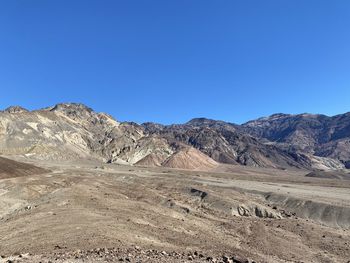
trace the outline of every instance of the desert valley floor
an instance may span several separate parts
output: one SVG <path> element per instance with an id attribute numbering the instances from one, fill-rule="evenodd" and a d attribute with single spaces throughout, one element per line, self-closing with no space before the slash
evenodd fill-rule
<path id="1" fill-rule="evenodd" d="M 232 262 L 348 262 L 350 258 L 350 180 L 306 177 L 307 172 L 222 165 L 210 172 L 188 171 L 165 168 L 150 168 L 83 161 L 62 163 L 31 161 L 31 165 L 44 168 L 27 173 L 0 175 L 0 258 L 4 262 Z M 26 163 L 30 161 L 17 159 Z"/>

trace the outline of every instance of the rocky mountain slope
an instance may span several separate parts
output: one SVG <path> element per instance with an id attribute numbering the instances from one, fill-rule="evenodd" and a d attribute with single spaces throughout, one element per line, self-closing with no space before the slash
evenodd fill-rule
<path id="1" fill-rule="evenodd" d="M 258 138 L 269 140 L 281 148 L 290 149 L 294 151 L 299 150 L 309 153 L 316 156 L 332 158 L 340 161 L 348 168 L 350 168 L 350 113 L 346 113 L 330 117 L 324 115 L 302 114 L 297 115 L 283 114 L 277 114 L 245 123 L 240 127 L 242 131 Z"/>
<path id="2" fill-rule="evenodd" d="M 146 132 L 143 126 L 130 122 L 121 123 L 104 113 L 97 113 L 83 104 L 66 103 L 31 112 L 18 106 L 9 108 L 0 113 L 0 153 L 4 155 L 23 155 L 29 158 L 56 160 L 89 159 L 99 159 L 105 162 L 157 166 L 165 166 L 173 168 L 182 168 L 201 169 L 213 166 L 216 162 L 197 150 L 181 143 L 170 143 L 165 139 L 156 135 L 152 135 Z"/>
<path id="3" fill-rule="evenodd" d="M 243 125 L 239 125 L 202 118 L 194 119 L 184 124 L 166 126 L 154 123 L 145 123 L 141 125 L 130 122 L 118 122 L 108 114 L 95 112 L 90 108 L 82 104 L 70 103 L 62 103 L 55 106 L 33 111 L 29 111 L 19 106 L 10 107 L 0 113 L 0 155 L 20 155 L 30 158 L 56 160 L 89 159 L 98 159 L 105 162 L 149 166 L 161 166 L 173 168 L 200 170 L 209 170 L 216 167 L 221 163 L 262 167 L 283 168 L 296 168 L 341 169 L 349 165 L 350 155 L 349 141 L 350 135 L 350 115 L 330 117 L 322 115 L 289 115 L 279 114 L 249 122 Z"/>
<path id="4" fill-rule="evenodd" d="M 144 124 L 145 129 L 151 134 L 155 134 L 167 139 L 170 142 L 181 142 L 197 149 L 209 156 L 216 161 L 222 163 L 237 164 L 260 167 L 287 168 L 288 167 L 311 167 L 311 161 L 307 156 L 296 153 L 289 153 L 278 148 L 272 145 L 268 145 L 263 143 L 251 136 L 240 132 L 238 125 L 217 121 L 205 119 L 194 119 L 182 125 L 161 126 L 150 123 Z"/>

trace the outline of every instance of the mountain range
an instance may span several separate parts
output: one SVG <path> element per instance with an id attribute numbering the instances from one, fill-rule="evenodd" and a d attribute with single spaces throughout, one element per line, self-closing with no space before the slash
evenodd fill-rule
<path id="1" fill-rule="evenodd" d="M 160 166 L 172 168 L 199 170 L 210 170 L 225 165 L 240 165 L 284 169 L 302 169 L 337 170 L 350 168 L 350 113 L 338 115 L 331 117 L 323 115 L 305 114 L 276 114 L 248 122 L 241 125 L 203 118 L 197 118 L 183 124 L 164 125 L 150 122 L 141 124 L 130 122 L 119 122 L 106 113 L 98 113 L 83 104 L 75 103 L 62 103 L 47 108 L 30 111 L 18 106 L 12 106 L 0 112 L 0 154 L 5 156 L 18 155 L 28 158 L 58 160 L 95 159 L 110 163 L 150 166 Z"/>

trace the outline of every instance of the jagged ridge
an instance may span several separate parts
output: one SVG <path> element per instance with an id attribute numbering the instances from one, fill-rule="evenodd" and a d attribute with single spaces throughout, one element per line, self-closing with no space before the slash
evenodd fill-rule
<path id="1" fill-rule="evenodd" d="M 203 118 L 194 119 L 184 124 L 164 125 L 153 123 L 138 124 L 130 122 L 118 122 L 111 116 L 107 114 L 94 112 L 91 108 L 79 103 L 62 103 L 54 106 L 30 112 L 18 106 L 8 108 L 0 114 L 0 153 L 7 155 L 24 155 L 29 158 L 50 159 L 66 159 L 93 158 L 108 162 L 128 164 L 160 166 L 172 166 L 176 168 L 193 169 L 208 169 L 218 163 L 237 164 L 260 167 L 287 168 L 299 168 L 342 169 L 350 163 L 350 114 L 329 117 L 322 115 L 303 114 L 299 115 L 277 114 L 240 125 Z"/>

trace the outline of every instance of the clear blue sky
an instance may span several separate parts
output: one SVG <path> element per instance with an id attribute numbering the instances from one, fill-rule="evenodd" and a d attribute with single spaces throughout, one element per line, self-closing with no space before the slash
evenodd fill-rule
<path id="1" fill-rule="evenodd" d="M 152 121 L 163 123 L 182 123 L 194 117 L 205 117 L 241 123 L 254 118 L 278 112 L 291 113 L 311 112 L 331 115 L 350 111 L 350 1 L 346 0 L 253 0 L 156 0 L 106 0 L 102 1 L 74 0 L 11 0 L 0 2 L 0 109 L 12 105 L 21 105 L 30 109 L 41 108 L 61 102 L 83 102 L 98 111 L 108 112 L 120 120 L 132 120 L 137 122 Z"/>

